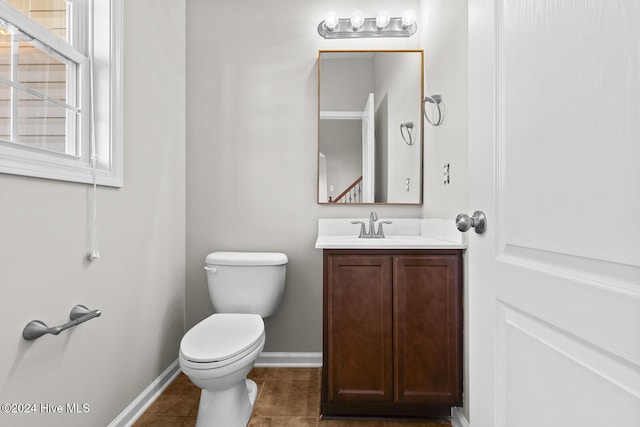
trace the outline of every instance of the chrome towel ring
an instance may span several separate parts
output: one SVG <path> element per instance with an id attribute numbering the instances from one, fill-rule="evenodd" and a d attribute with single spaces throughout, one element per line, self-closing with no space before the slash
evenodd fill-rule
<path id="1" fill-rule="evenodd" d="M 406 122 L 400 124 L 400 129 L 401 135 L 406 144 L 410 146 L 414 144 L 413 132 L 414 124 L 413 122 Z"/>
<path id="2" fill-rule="evenodd" d="M 440 126 L 444 119 L 444 114 L 440 104 L 443 102 L 441 95 L 433 95 L 431 96 L 426 96 L 423 101 L 423 109 L 424 115 L 427 121 L 433 126 Z M 435 113 L 437 110 L 437 116 L 434 120 L 430 119 L 427 113 L 427 103 L 431 103 L 435 105 L 431 111 Z"/>

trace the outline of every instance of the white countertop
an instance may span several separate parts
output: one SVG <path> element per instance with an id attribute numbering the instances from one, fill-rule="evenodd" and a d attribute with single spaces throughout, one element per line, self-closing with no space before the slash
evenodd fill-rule
<path id="1" fill-rule="evenodd" d="M 412 218 L 380 218 L 376 223 L 376 231 L 378 222 L 383 221 L 392 221 L 392 224 L 384 224 L 385 238 L 358 238 L 360 228 L 359 224 L 351 224 L 351 221 L 363 221 L 368 225 L 369 218 L 345 218 L 339 219 L 318 219 L 318 236 L 314 248 L 325 249 L 465 249 L 467 245 L 465 235 L 457 230 L 453 220 L 426 219 Z"/>

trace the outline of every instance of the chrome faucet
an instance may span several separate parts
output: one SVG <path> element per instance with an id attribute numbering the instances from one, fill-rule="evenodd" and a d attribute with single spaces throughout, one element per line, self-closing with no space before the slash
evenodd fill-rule
<path id="1" fill-rule="evenodd" d="M 379 219 L 375 211 L 371 211 L 369 218 L 369 226 L 367 231 L 364 221 L 352 221 L 351 224 L 359 224 L 360 226 L 359 238 L 384 238 L 383 224 L 391 224 L 393 221 L 381 221 L 378 226 L 378 230 L 375 232 L 375 222 Z"/>
<path id="2" fill-rule="evenodd" d="M 368 233 L 370 237 L 375 237 L 375 223 L 378 219 L 378 217 L 375 211 L 371 211 L 369 218 L 369 231 Z"/>

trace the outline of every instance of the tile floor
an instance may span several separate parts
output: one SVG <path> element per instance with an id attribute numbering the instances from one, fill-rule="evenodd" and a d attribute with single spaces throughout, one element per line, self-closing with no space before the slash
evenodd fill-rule
<path id="1" fill-rule="evenodd" d="M 248 427 L 452 427 L 448 422 L 412 422 L 319 420 L 320 394 L 320 369 L 308 368 L 254 368 L 248 376 L 257 383 L 259 390 L 258 398 Z M 195 426 L 200 391 L 182 372 L 168 387 L 133 426 L 138 427 L 162 427 Z"/>

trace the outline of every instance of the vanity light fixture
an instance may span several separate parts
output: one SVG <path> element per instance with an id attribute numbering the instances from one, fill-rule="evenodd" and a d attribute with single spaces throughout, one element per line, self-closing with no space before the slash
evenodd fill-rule
<path id="1" fill-rule="evenodd" d="M 411 37 L 417 30 L 417 17 L 415 11 L 410 9 L 403 12 L 402 17 L 391 17 L 387 11 L 380 11 L 375 18 L 365 18 L 361 11 L 357 11 L 353 12 L 350 18 L 338 18 L 335 12 L 328 12 L 324 20 L 319 23 L 317 30 L 320 36 L 326 39 L 351 38 L 382 37 Z"/>

